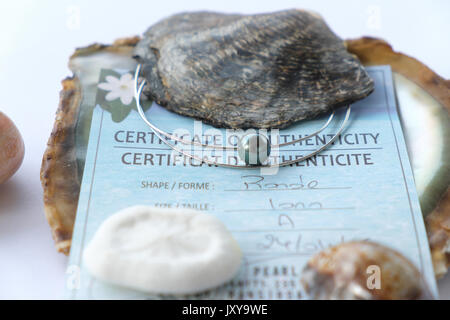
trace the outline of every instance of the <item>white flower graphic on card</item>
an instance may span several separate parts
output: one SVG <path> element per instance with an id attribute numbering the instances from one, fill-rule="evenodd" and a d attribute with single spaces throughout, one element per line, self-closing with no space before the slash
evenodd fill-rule
<path id="1" fill-rule="evenodd" d="M 110 75 L 105 78 L 106 82 L 99 83 L 98 86 L 101 90 L 109 91 L 104 98 L 108 101 L 112 101 L 120 98 L 121 103 L 125 105 L 129 105 L 133 101 L 134 93 L 134 82 L 133 78 L 131 74 L 127 73 L 128 74 L 124 74 L 118 78 Z"/>

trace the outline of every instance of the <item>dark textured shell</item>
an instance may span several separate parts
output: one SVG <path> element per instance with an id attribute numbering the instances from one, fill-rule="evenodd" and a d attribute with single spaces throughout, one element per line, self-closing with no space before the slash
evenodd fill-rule
<path id="1" fill-rule="evenodd" d="M 205 12 L 183 13 L 167 18 L 149 28 L 135 50 L 136 59 L 143 64 L 143 74 L 148 83 L 144 93 L 158 103 L 175 112 L 199 119 L 218 127 L 244 128 L 282 128 L 300 120 L 312 118 L 363 98 L 373 92 L 373 82 L 357 59 L 346 51 L 343 41 L 334 34 L 320 17 L 315 14 L 299 10 L 288 10 L 269 14 L 248 15 L 224 14 Z"/>

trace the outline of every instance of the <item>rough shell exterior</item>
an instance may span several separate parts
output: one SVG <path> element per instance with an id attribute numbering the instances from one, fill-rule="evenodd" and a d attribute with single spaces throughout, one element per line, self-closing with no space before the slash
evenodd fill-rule
<path id="1" fill-rule="evenodd" d="M 138 44 L 135 51 L 136 58 L 143 66 L 143 75 L 148 82 L 144 93 L 156 102 L 177 113 L 199 119 L 218 127 L 245 128 L 282 128 L 301 120 L 310 119 L 363 98 L 373 92 L 373 83 L 356 57 L 347 52 L 342 40 L 335 35 L 318 15 L 299 10 L 289 10 L 269 14 L 247 15 L 231 15 L 207 12 L 183 13 L 165 19 L 150 28 Z"/>
<path id="2" fill-rule="evenodd" d="M 354 299 L 375 300 L 414 299 L 431 298 L 419 271 L 411 262 L 399 253 L 387 247 L 375 243 L 362 241 L 344 243 L 325 250 L 312 257 L 303 271 L 301 280 L 309 296 L 314 299 Z M 374 274 L 379 266 L 379 287 L 375 278 L 368 278 Z"/>

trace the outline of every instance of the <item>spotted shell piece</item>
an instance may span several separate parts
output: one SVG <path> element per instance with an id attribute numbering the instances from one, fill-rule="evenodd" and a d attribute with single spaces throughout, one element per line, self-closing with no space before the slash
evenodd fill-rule
<path id="1" fill-rule="evenodd" d="M 148 83 L 143 93 L 166 108 L 179 114 L 196 118 L 218 127 L 239 128 L 284 128 L 298 121 L 313 118 L 366 97 L 373 91 L 373 82 L 357 58 L 347 52 L 343 41 L 332 32 L 321 17 L 316 14 L 300 10 L 287 10 L 274 13 L 251 15 L 226 14 L 207 12 L 181 13 L 162 20 L 148 29 L 134 51 L 135 57 L 143 66 L 142 73 Z"/>
<path id="2" fill-rule="evenodd" d="M 420 272 L 409 260 L 395 250 L 376 243 L 365 241 L 343 243 L 325 250 L 313 256 L 309 261 L 303 271 L 301 281 L 310 298 L 327 300 L 332 299 L 343 299 L 347 300 L 358 299 L 369 300 L 428 299 L 432 298 Z"/>

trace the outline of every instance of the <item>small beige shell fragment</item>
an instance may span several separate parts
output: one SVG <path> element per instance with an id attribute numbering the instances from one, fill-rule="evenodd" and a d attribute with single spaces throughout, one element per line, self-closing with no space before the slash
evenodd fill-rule
<path id="1" fill-rule="evenodd" d="M 0 184 L 7 180 L 18 170 L 22 163 L 24 156 L 24 143 L 20 134 L 17 128 L 14 124 L 5 114 L 0 111 Z"/>
<path id="2" fill-rule="evenodd" d="M 237 243 L 230 233 L 219 219 L 211 215 L 197 211 L 180 209 L 165 209 L 146 206 L 134 206 L 122 210 L 106 219 L 99 228 L 84 252 L 84 263 L 90 273 L 95 277 L 106 282 L 150 293 L 163 294 L 188 294 L 201 292 L 215 287 L 232 279 L 240 266 L 242 257 L 241 251 Z"/>
<path id="3" fill-rule="evenodd" d="M 393 249 L 368 241 L 341 243 L 340 244 L 322 251 L 311 258 L 303 271 L 301 281 L 307 293 L 311 299 L 353 299 L 376 300 L 417 299 L 431 299 L 432 297 L 420 273 L 414 265 L 402 255 Z"/>

